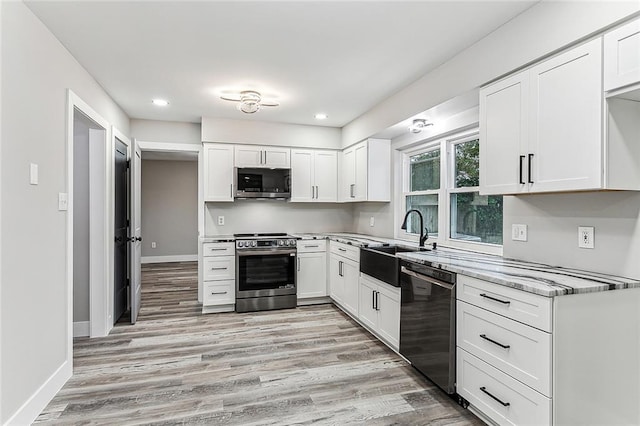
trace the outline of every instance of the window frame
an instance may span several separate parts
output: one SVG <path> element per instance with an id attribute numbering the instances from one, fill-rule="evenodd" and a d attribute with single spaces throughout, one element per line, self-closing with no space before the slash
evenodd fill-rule
<path id="1" fill-rule="evenodd" d="M 406 150 L 400 152 L 401 158 L 399 176 L 401 177 L 400 196 L 396 201 L 396 209 L 398 216 L 396 222 L 400 225 L 406 212 L 406 197 L 410 195 L 423 195 L 436 194 L 438 198 L 438 237 L 430 236 L 426 243 L 428 245 L 434 242 L 440 245 L 493 254 L 502 255 L 503 249 L 502 245 L 480 242 L 467 241 L 451 238 L 451 218 L 452 214 L 451 203 L 451 194 L 474 192 L 479 192 L 479 186 L 455 188 L 455 147 L 459 144 L 479 139 L 479 129 L 476 127 L 469 130 L 455 133 L 429 141 L 424 141 Z M 440 148 L 440 186 L 439 190 L 410 191 L 410 157 L 419 154 L 430 151 Z M 410 233 L 400 229 L 398 224 L 395 238 L 406 241 L 417 242 L 419 235 Z M 503 244 L 504 240 L 504 225 L 503 227 Z"/>

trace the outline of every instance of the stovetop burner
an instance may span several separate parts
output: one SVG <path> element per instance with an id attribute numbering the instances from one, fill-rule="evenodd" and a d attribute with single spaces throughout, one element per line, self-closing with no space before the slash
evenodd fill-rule
<path id="1" fill-rule="evenodd" d="M 234 237 L 239 238 L 259 238 L 278 237 L 286 237 L 289 235 L 285 233 L 237 233 L 239 234 L 234 234 Z"/>

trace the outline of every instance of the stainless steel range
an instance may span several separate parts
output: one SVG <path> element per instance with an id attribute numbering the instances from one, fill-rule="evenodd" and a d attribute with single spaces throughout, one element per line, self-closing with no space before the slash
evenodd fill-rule
<path id="1" fill-rule="evenodd" d="M 295 308 L 297 304 L 296 275 L 296 239 L 283 233 L 273 233 L 271 234 L 235 234 L 236 242 L 236 312 L 244 312 L 291 308 Z"/>

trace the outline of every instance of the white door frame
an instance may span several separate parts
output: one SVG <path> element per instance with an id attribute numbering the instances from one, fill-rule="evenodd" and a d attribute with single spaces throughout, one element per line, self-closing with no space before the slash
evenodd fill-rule
<path id="1" fill-rule="evenodd" d="M 73 360 L 73 236 L 74 211 L 73 207 L 74 145 L 74 113 L 76 109 L 104 129 L 102 135 L 94 133 L 90 137 L 90 142 L 101 143 L 90 155 L 90 161 L 96 161 L 99 171 L 89 172 L 96 173 L 90 180 L 96 179 L 91 183 L 99 189 L 98 199 L 94 199 L 92 209 L 102 208 L 97 213 L 103 219 L 90 227 L 90 236 L 95 240 L 90 247 L 90 263 L 90 337 L 106 336 L 113 325 L 108 322 L 108 302 L 109 288 L 113 288 L 112 264 L 113 260 L 113 234 L 112 208 L 106 207 L 113 204 L 113 161 L 111 128 L 108 122 L 70 89 L 67 89 L 67 111 L 66 148 L 67 165 L 66 186 L 68 201 L 66 242 L 67 312 L 68 321 L 67 344 L 67 359 L 71 364 Z M 91 211 L 90 216 L 95 215 L 96 211 Z"/>
<path id="2" fill-rule="evenodd" d="M 142 152 L 198 152 L 198 204 L 197 208 L 198 214 L 198 237 L 201 238 L 204 236 L 204 208 L 203 181 L 204 177 L 203 154 L 203 149 L 202 144 L 184 143 L 172 143 L 145 141 L 136 140 L 137 144 Z M 202 288 L 201 270 L 200 265 L 198 265 L 198 301 L 202 303 Z M 202 254 L 200 241 L 198 241 L 198 259 L 200 259 Z"/>

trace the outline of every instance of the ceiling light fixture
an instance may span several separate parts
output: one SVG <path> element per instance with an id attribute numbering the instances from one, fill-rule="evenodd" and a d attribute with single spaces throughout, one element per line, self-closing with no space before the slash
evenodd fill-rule
<path id="1" fill-rule="evenodd" d="M 159 106 L 166 106 L 170 103 L 166 100 L 162 99 L 153 99 L 152 102 L 154 105 Z"/>
<path id="2" fill-rule="evenodd" d="M 328 118 L 328 115 L 324 113 L 316 113 L 314 117 L 319 120 L 323 120 Z"/>
<path id="3" fill-rule="evenodd" d="M 279 105 L 279 103 L 271 101 L 264 101 L 260 93 L 255 91 L 243 91 L 238 94 L 223 95 L 219 97 L 224 100 L 238 102 L 237 109 L 245 113 L 250 114 L 258 112 L 263 106 L 270 107 L 274 107 Z"/>
<path id="4" fill-rule="evenodd" d="M 426 127 L 431 126 L 434 124 L 430 122 L 429 122 L 425 119 L 417 118 L 419 119 L 414 119 L 412 123 L 409 127 L 408 129 L 413 133 L 419 133 Z"/>

